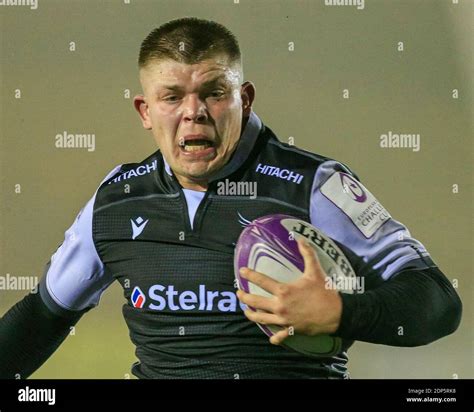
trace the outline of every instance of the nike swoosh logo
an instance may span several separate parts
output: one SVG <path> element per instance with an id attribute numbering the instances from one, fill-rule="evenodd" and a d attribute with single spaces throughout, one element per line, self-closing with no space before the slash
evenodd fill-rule
<path id="1" fill-rule="evenodd" d="M 143 231 L 149 220 L 144 221 L 141 217 L 136 218 L 138 219 L 131 219 L 132 231 L 132 240 L 133 240 L 140 235 Z"/>

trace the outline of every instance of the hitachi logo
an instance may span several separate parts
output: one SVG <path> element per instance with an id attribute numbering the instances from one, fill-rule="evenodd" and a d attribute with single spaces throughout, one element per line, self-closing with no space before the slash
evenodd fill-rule
<path id="1" fill-rule="evenodd" d="M 256 168 L 256 172 L 267 175 L 277 177 L 284 180 L 291 181 L 297 184 L 300 184 L 304 177 L 304 175 L 291 171 L 287 169 L 282 169 L 278 167 L 267 165 L 263 165 L 259 163 Z"/>
<path id="2" fill-rule="evenodd" d="M 142 165 L 134 169 L 125 172 L 120 175 L 109 182 L 109 184 L 114 183 L 121 181 L 126 180 L 130 178 L 144 175 L 156 170 L 157 168 L 157 160 L 154 160 L 154 161 L 148 164 Z"/>

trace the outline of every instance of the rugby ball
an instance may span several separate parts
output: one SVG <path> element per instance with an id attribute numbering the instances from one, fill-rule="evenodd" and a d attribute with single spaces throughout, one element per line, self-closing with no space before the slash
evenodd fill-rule
<path id="1" fill-rule="evenodd" d="M 297 239 L 301 237 L 305 238 L 317 254 L 321 265 L 327 275 L 331 279 L 329 284 L 338 285 L 337 289 L 344 293 L 353 293 L 355 288 L 355 273 L 349 261 L 335 242 L 321 231 L 307 222 L 288 215 L 277 214 L 266 216 L 253 220 L 242 232 L 236 245 L 234 260 L 234 271 L 240 289 L 248 293 L 269 297 L 270 293 L 241 277 L 239 270 L 243 267 L 247 267 L 251 269 L 264 274 L 280 282 L 287 283 L 294 281 L 304 273 L 304 261 L 298 249 Z M 326 335 L 309 336 L 296 333 L 284 340 L 282 345 L 288 348 L 312 357 L 328 357 L 340 353 L 342 349 L 342 339 Z M 270 337 L 283 328 L 276 325 L 264 325 L 258 324 L 261 330 Z M 250 311 L 256 309 L 249 307 Z"/>

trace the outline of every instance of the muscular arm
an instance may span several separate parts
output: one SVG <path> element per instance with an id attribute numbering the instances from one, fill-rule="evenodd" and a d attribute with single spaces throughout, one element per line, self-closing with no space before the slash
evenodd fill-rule
<path id="1" fill-rule="evenodd" d="M 5 379 L 26 378 L 39 368 L 54 352 L 66 338 L 72 326 L 78 322 L 83 312 L 64 312 L 60 315 L 51 311 L 43 301 L 39 293 L 31 293 L 12 307 L 0 320 L 0 377 Z"/>
<path id="2" fill-rule="evenodd" d="M 358 276 L 366 280 L 365 292 L 351 295 L 341 294 L 343 306 L 341 320 L 335 335 L 350 340 L 358 340 L 396 346 L 413 346 L 424 345 L 451 333 L 459 326 L 462 310 L 462 304 L 456 292 L 446 277 L 435 264 L 423 244 L 414 238 L 403 224 L 392 218 L 388 212 L 346 166 L 334 161 L 327 161 L 316 171 L 311 201 L 311 222 L 336 241 L 351 261 Z"/>
<path id="3" fill-rule="evenodd" d="M 432 267 L 424 270 L 414 269 L 402 271 L 377 288 L 358 295 L 341 294 L 343 301 L 343 309 L 341 321 L 339 328 L 335 335 L 347 339 L 396 346 L 415 346 L 424 345 L 454 332 L 460 323 L 462 308 L 461 301 L 449 281 L 437 267 Z"/>

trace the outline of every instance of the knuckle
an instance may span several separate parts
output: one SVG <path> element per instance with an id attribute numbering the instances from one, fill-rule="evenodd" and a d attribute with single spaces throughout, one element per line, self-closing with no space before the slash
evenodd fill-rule
<path id="1" fill-rule="evenodd" d="M 276 313 L 279 317 L 283 317 L 284 318 L 287 314 L 287 308 L 281 303 L 277 303 L 275 306 L 275 315 Z"/>
<path id="2" fill-rule="evenodd" d="M 277 289 L 277 295 L 282 298 L 284 298 L 288 296 L 289 292 L 289 288 L 288 286 L 284 284 L 280 284 Z"/>

